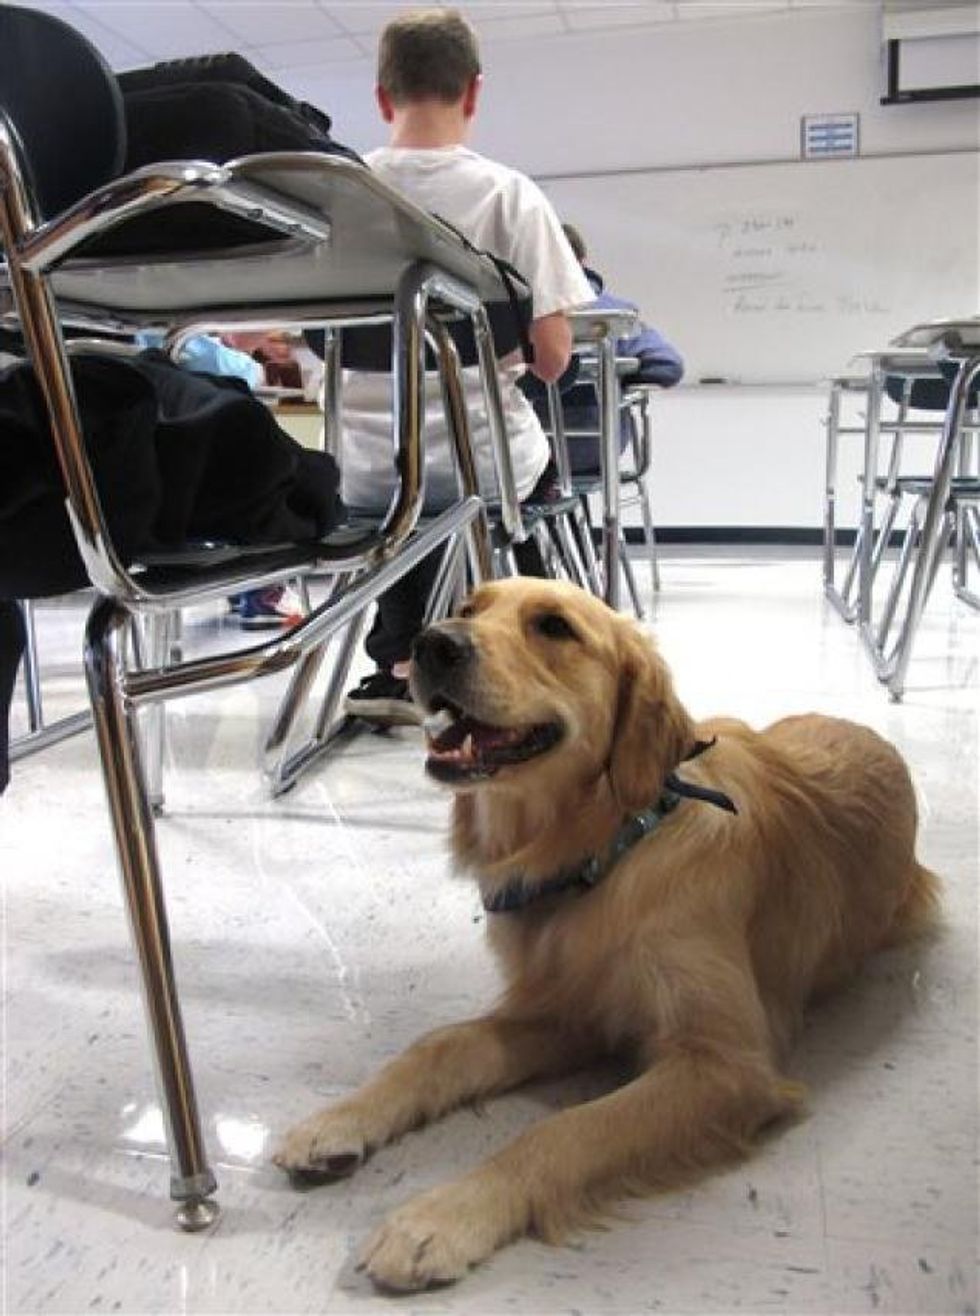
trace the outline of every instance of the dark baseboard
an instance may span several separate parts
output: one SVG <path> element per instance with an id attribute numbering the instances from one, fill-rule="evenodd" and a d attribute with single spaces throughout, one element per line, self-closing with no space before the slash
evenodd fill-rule
<path id="1" fill-rule="evenodd" d="M 739 526 L 658 526 L 654 529 L 659 544 L 738 544 L 801 546 L 820 546 L 824 540 L 822 528 L 797 527 Z M 641 527 L 629 526 L 625 531 L 628 544 L 642 544 L 643 538 Z M 854 531 L 840 530 L 835 536 L 837 544 L 848 545 L 854 542 Z"/>

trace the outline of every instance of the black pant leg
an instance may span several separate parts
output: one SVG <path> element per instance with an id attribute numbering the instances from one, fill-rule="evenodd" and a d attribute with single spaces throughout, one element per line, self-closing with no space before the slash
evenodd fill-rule
<path id="1" fill-rule="evenodd" d="M 427 605 L 446 547 L 440 545 L 378 598 L 375 620 L 365 643 L 367 653 L 379 667 L 390 669 L 395 663 L 409 660 L 413 640 L 422 629 Z"/>

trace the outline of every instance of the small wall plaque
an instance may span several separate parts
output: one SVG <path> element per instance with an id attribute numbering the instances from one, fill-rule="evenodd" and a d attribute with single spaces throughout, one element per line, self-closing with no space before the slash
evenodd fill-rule
<path id="1" fill-rule="evenodd" d="M 801 120 L 801 154 L 803 159 L 813 159 L 857 156 L 859 137 L 859 115 L 855 113 L 837 114 L 805 115 Z"/>

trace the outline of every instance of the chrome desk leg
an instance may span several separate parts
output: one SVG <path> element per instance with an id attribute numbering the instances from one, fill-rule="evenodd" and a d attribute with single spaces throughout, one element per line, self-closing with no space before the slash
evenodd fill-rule
<path id="1" fill-rule="evenodd" d="M 600 463 L 602 479 L 603 517 L 602 538 L 602 556 L 604 571 L 605 600 L 613 609 L 618 609 L 620 600 L 620 523 L 619 504 L 620 493 L 619 470 L 619 384 L 615 363 L 615 340 L 607 331 L 599 342 L 599 372 L 601 419 Z"/>
<path id="2" fill-rule="evenodd" d="M 843 599 L 837 590 L 835 580 L 836 558 L 836 497 L 841 397 L 842 387 L 840 381 L 834 380 L 831 384 L 826 422 L 825 490 L 824 507 L 823 563 L 822 569 L 824 592 L 847 620 L 853 620 L 841 606 Z"/>
<path id="3" fill-rule="evenodd" d="M 152 810 L 157 817 L 163 812 L 164 802 L 163 779 L 163 765 L 165 746 L 165 709 L 162 701 L 145 708 L 141 714 L 144 737 L 143 743 L 148 795 Z M 163 668 L 167 665 L 172 635 L 172 613 L 148 614 L 144 619 L 145 635 L 145 665 L 153 669 Z"/>
<path id="4" fill-rule="evenodd" d="M 861 520 L 859 530 L 860 542 L 855 546 L 858 553 L 858 581 L 857 616 L 859 624 L 870 625 L 872 610 L 873 560 L 879 443 L 880 437 L 880 416 L 884 382 L 881 364 L 875 360 L 868 383 L 867 408 L 862 485 Z"/>
<path id="5" fill-rule="evenodd" d="M 153 818 L 143 776 L 135 711 L 127 696 L 124 649 L 129 613 L 111 600 L 103 597 L 94 606 L 86 628 L 85 666 L 121 874 L 141 974 L 145 1005 L 157 1066 L 157 1073 L 171 1159 L 171 1196 L 180 1203 L 176 1216 L 179 1226 L 191 1232 L 208 1227 L 219 1213 L 212 1195 L 218 1186 L 206 1155 L 171 958 L 169 930 L 155 842 Z"/>
<path id="6" fill-rule="evenodd" d="M 581 495 L 574 512 L 572 522 L 586 567 L 591 590 L 598 597 L 604 597 L 604 589 L 602 575 L 602 568 L 595 550 L 595 542 L 593 532 L 593 524 L 587 495 Z"/>
<path id="7" fill-rule="evenodd" d="M 644 542 L 649 558 L 653 592 L 658 593 L 661 588 L 661 581 L 655 529 L 653 522 L 647 479 L 646 475 L 638 475 L 635 481 L 643 526 Z"/>
<path id="8" fill-rule="evenodd" d="M 905 614 L 893 649 L 887 653 L 877 644 L 869 622 L 862 625 L 862 634 L 871 654 L 878 677 L 888 688 L 893 700 L 899 701 L 904 693 L 906 676 L 917 628 L 949 536 L 949 499 L 970 388 L 980 375 L 980 356 L 965 358 L 960 367 L 948 403 L 934 475 L 921 534 L 921 545 L 916 556 Z"/>
<path id="9" fill-rule="evenodd" d="M 451 614 L 455 600 L 461 596 L 460 582 L 465 572 L 466 545 L 463 537 L 457 535 L 446 542 L 438 572 L 431 588 L 424 616 L 424 627 Z"/>
<path id="10" fill-rule="evenodd" d="M 549 519 L 549 526 L 558 554 L 570 579 L 581 588 L 588 589 L 589 585 L 587 571 L 576 541 L 570 529 L 571 513 L 564 512 Z"/>
<path id="11" fill-rule="evenodd" d="M 332 736 L 323 737 L 327 727 L 332 722 L 363 626 L 363 612 L 346 627 L 317 718 L 315 731 L 303 744 L 293 749 L 293 733 L 301 711 L 306 705 L 316 678 L 333 640 L 331 635 L 308 650 L 297 662 L 263 749 L 263 771 L 273 798 L 283 794 L 295 784 L 304 768 L 323 752 Z M 338 599 L 353 579 L 353 573 L 343 572 L 334 579 L 329 599 Z"/>
<path id="12" fill-rule="evenodd" d="M 637 584 L 631 561 L 630 561 L 625 540 L 620 543 L 620 562 L 627 585 L 636 618 L 641 621 L 644 617 L 644 612 L 638 591 Z"/>
<path id="13" fill-rule="evenodd" d="M 973 505 L 965 504 L 961 507 L 962 517 L 962 529 L 963 543 L 963 558 L 961 566 L 954 578 L 954 592 L 959 599 L 975 609 L 980 609 L 980 595 L 969 586 L 969 563 L 971 555 L 976 568 L 980 571 L 980 509 Z"/>
<path id="14" fill-rule="evenodd" d="M 86 710 L 60 719 L 49 725 L 45 725 L 33 600 L 21 600 L 19 604 L 23 616 L 25 633 L 25 646 L 23 658 L 23 678 L 28 719 L 28 732 L 11 739 L 9 746 L 9 758 L 12 763 L 91 727 L 91 714 Z"/>
<path id="15" fill-rule="evenodd" d="M 29 730 L 33 733 L 38 731 L 44 726 L 42 698 L 40 681 L 34 608 L 33 600 L 21 600 L 20 605 L 23 616 L 25 636 L 25 645 L 23 659 L 24 684 L 27 709 Z"/>

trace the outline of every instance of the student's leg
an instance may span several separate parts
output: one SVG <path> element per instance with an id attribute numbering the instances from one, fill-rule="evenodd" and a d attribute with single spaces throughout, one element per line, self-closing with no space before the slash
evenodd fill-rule
<path id="1" fill-rule="evenodd" d="M 436 579 L 444 550 L 440 546 L 379 597 L 374 622 L 365 642 L 366 651 L 376 664 L 376 669 L 345 697 L 344 708 L 347 713 L 381 725 L 418 724 L 422 719 L 421 712 L 410 698 L 406 677 L 412 642 L 423 626 L 428 599 Z"/>
<path id="2" fill-rule="evenodd" d="M 425 558 L 379 597 L 374 623 L 365 643 L 367 653 L 379 667 L 389 669 L 410 659 L 412 641 L 422 628 L 427 604 L 443 555 L 444 547 L 440 546 Z"/>

